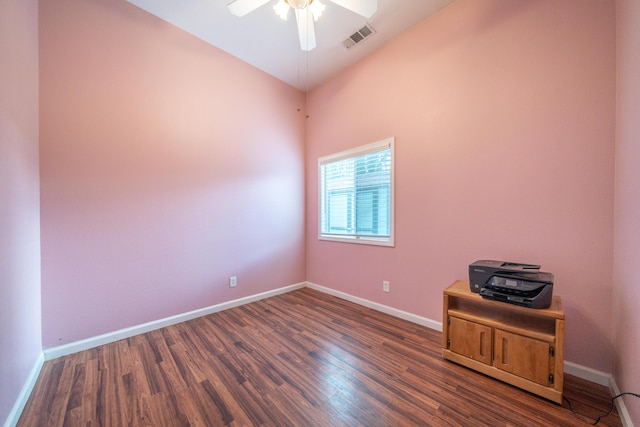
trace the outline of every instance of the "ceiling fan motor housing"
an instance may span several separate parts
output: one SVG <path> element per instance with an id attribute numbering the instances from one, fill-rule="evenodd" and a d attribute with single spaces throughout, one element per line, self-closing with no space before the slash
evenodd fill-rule
<path id="1" fill-rule="evenodd" d="M 285 0 L 285 2 L 289 4 L 292 8 L 297 9 L 303 9 L 309 6 L 313 1 L 314 0 Z"/>

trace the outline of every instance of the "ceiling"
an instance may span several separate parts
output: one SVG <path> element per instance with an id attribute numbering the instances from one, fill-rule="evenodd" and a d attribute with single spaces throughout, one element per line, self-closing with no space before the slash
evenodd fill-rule
<path id="1" fill-rule="evenodd" d="M 232 0 L 127 0 L 131 3 L 271 75 L 300 90 L 309 90 L 373 52 L 404 31 L 421 22 L 455 0 L 378 0 L 378 10 L 369 20 L 328 0 L 322 0 L 326 7 L 324 13 L 315 24 L 317 47 L 307 53 L 300 49 L 295 16 L 291 12 L 286 22 L 277 16 L 272 7 L 277 1 L 273 0 L 242 17 L 233 16 L 226 5 Z M 374 29 L 375 33 L 350 49 L 345 48 L 342 42 L 367 23 Z"/>

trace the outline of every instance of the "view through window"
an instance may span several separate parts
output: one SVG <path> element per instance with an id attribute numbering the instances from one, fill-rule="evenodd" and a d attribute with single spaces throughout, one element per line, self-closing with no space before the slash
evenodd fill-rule
<path id="1" fill-rule="evenodd" d="M 393 169 L 394 139 L 390 138 L 375 143 L 320 158 L 319 162 L 320 220 L 320 239 L 393 246 Z"/>

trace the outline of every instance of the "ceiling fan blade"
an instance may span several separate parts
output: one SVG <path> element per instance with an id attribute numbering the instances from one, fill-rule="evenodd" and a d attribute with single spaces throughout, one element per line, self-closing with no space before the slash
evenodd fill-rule
<path id="1" fill-rule="evenodd" d="M 367 18 L 370 18 L 377 10 L 377 0 L 329 0 L 334 3 L 339 5 L 351 11 Z"/>
<path id="2" fill-rule="evenodd" d="M 271 0 L 235 0 L 228 4 L 229 11 L 234 15 L 241 17 L 258 8 L 270 1 Z"/>
<path id="3" fill-rule="evenodd" d="M 315 31 L 314 29 L 313 18 L 307 7 L 304 9 L 294 9 L 297 23 L 301 49 L 305 51 L 310 51 L 316 47 Z"/>

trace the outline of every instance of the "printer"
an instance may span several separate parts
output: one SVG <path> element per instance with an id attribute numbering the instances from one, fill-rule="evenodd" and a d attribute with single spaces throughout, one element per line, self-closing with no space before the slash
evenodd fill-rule
<path id="1" fill-rule="evenodd" d="M 553 274 L 540 271 L 540 265 L 527 264 L 490 260 L 479 260 L 469 265 L 469 273 L 470 291 L 480 294 L 483 298 L 500 301 L 530 308 L 540 309 L 547 308 L 551 305 L 554 279 Z"/>

